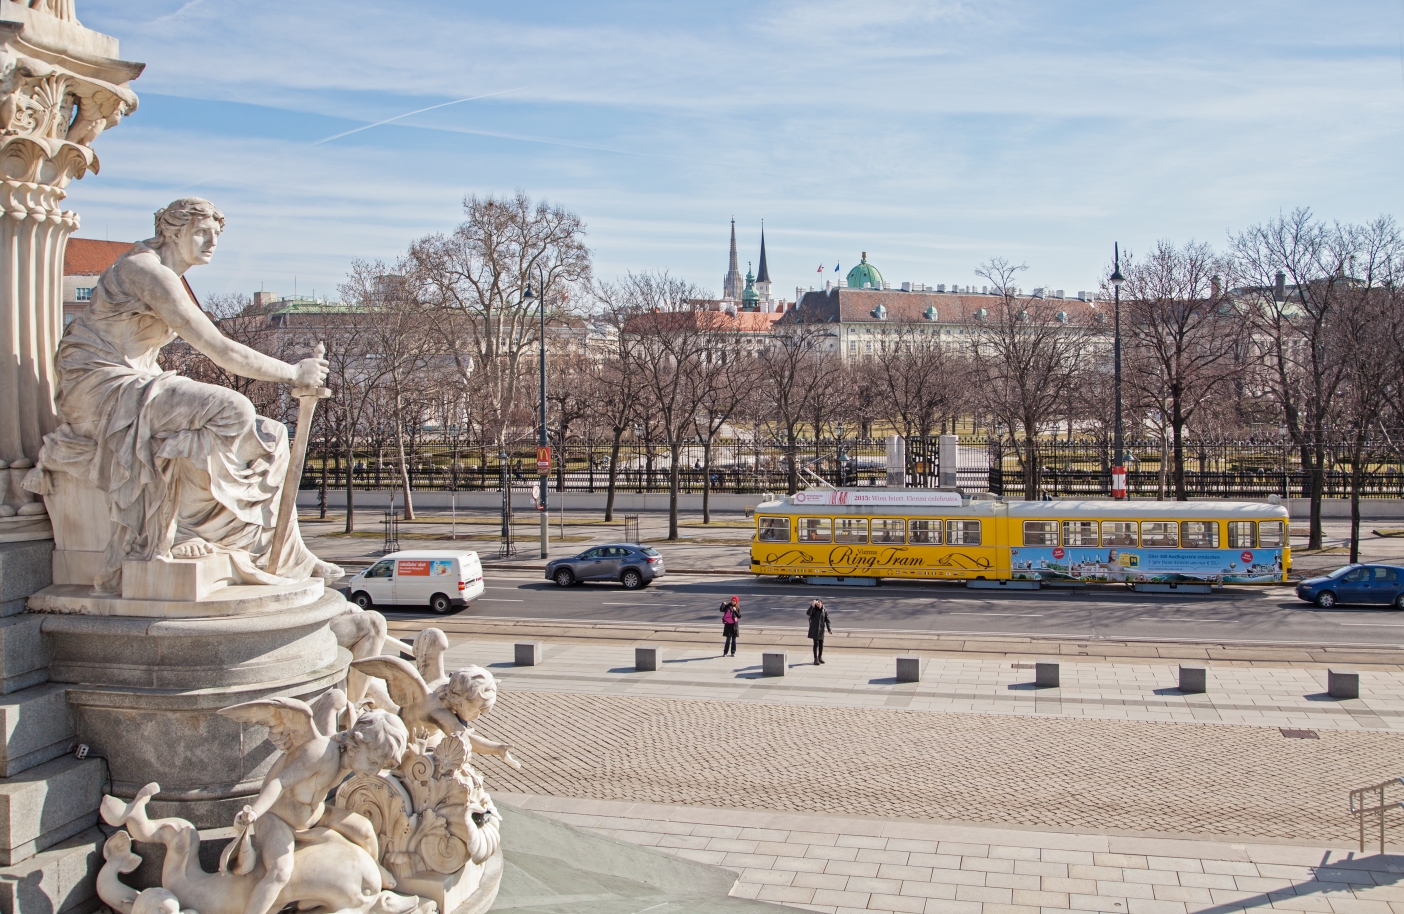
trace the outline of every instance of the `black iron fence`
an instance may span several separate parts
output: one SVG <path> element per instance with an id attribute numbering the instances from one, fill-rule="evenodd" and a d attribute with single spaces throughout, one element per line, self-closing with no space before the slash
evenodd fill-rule
<path id="1" fill-rule="evenodd" d="M 966 492 L 987 491 L 1013 497 L 1111 497 L 1111 445 L 1086 440 L 1038 442 L 1036 491 L 1025 493 L 1024 446 L 1007 438 L 961 437 L 957 453 L 956 481 Z M 1301 450 L 1285 442 L 1189 442 L 1185 448 L 1185 486 L 1191 498 L 1310 497 L 1312 479 L 1302 468 Z M 416 444 L 406 461 L 412 489 L 420 491 L 499 491 L 504 481 L 518 490 L 538 481 L 535 445 L 510 445 L 503 454 L 491 445 Z M 784 442 L 763 439 L 719 441 L 708 450 L 698 443 L 684 444 L 679 457 L 681 492 L 750 493 L 786 491 L 791 470 Z M 630 442 L 612 460 L 610 444 L 572 443 L 554 451 L 550 482 L 553 491 L 605 492 L 613 466 L 617 492 L 667 493 L 672 461 L 667 445 Z M 887 482 L 887 448 L 884 439 L 801 441 L 796 459 L 801 485 L 880 486 Z M 348 473 L 357 489 L 398 488 L 400 467 L 394 446 L 358 448 L 350 461 L 344 452 L 323 452 L 314 446 L 305 466 L 302 489 L 345 488 Z M 1132 497 L 1174 497 L 1173 460 L 1158 441 L 1137 441 L 1126 444 L 1127 486 Z M 1404 461 L 1383 447 L 1373 452 L 1361 494 L 1368 498 L 1404 498 Z M 934 488 L 940 471 L 937 440 L 907 442 L 907 485 Z M 1351 473 L 1346 444 L 1326 447 L 1324 497 L 1348 497 Z"/>

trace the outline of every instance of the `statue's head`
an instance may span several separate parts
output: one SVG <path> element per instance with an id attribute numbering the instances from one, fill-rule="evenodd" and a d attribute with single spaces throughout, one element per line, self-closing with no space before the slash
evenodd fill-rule
<path id="1" fill-rule="evenodd" d="M 438 690 L 441 702 L 463 721 L 470 721 L 491 710 L 495 704 L 497 689 L 495 678 L 488 670 L 475 665 L 465 667 L 454 672 Z"/>
<path id="2" fill-rule="evenodd" d="M 171 892 L 163 888 L 147 888 L 139 893 L 132 903 L 132 914 L 180 914 L 181 910 L 179 899 Z"/>
<path id="3" fill-rule="evenodd" d="M 180 198 L 156 212 L 154 217 L 156 233 L 150 246 L 164 248 L 173 246 L 181 259 L 190 264 L 208 264 L 212 258 L 219 236 L 225 225 L 225 217 L 212 203 L 201 198 Z"/>
<path id="4" fill-rule="evenodd" d="M 358 774 L 374 774 L 385 769 L 398 767 L 407 747 L 409 735 L 407 728 L 398 717 L 378 708 L 362 712 L 346 735 L 344 745 L 344 759 L 347 765 Z"/>

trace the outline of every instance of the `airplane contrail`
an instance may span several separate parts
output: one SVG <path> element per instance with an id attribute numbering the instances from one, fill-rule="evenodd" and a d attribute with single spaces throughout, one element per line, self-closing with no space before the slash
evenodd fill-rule
<path id="1" fill-rule="evenodd" d="M 314 142 L 310 145 L 318 145 L 376 127 L 384 125 L 417 114 L 465 102 L 521 90 L 526 87 L 517 87 L 512 89 L 502 90 L 434 105 L 408 112 L 374 123 L 365 125 L 324 138 Z"/>

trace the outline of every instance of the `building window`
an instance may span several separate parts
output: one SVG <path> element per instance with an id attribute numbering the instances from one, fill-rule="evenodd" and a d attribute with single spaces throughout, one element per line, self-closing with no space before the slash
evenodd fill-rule
<path id="1" fill-rule="evenodd" d="M 90 301 L 93 290 L 93 287 L 77 287 L 75 297 L 77 301 L 84 302 Z"/>

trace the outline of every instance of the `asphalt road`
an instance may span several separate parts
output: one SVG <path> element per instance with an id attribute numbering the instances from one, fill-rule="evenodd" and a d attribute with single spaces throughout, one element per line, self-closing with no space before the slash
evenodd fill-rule
<path id="1" fill-rule="evenodd" d="M 1323 645 L 1404 646 L 1404 614 L 1385 607 L 1354 607 L 1323 610 L 1297 600 L 1289 587 L 1244 587 L 1207 595 L 1138 594 L 1118 587 L 1002 592 L 968 590 L 961 585 L 927 583 L 873 587 L 815 586 L 761 582 L 750 576 L 669 575 L 643 590 L 627 591 L 616 584 L 593 583 L 562 589 L 533 572 L 487 570 L 485 594 L 457 616 L 563 621 L 631 621 L 720 627 L 719 604 L 734 593 L 741 598 L 743 637 L 746 625 L 805 627 L 804 610 L 816 595 L 826 602 L 835 628 L 959 634 L 1027 635 L 1083 639 L 1293 643 Z M 394 618 L 436 618 L 419 607 L 378 607 Z"/>

